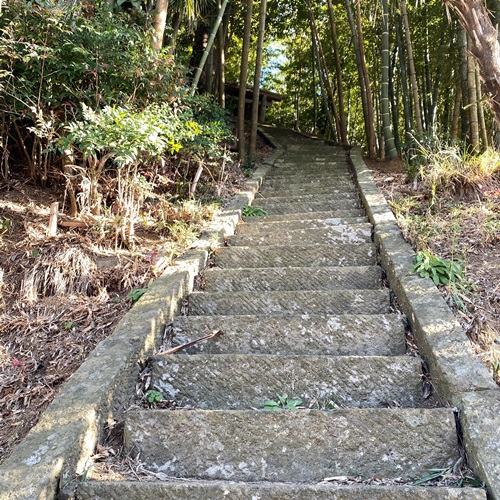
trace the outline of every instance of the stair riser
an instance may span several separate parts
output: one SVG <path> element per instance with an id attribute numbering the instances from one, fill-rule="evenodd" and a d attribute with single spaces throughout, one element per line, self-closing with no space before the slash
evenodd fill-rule
<path id="1" fill-rule="evenodd" d="M 282 191 L 263 189 L 258 194 L 256 199 L 264 198 L 268 199 L 273 198 L 277 199 L 301 196 L 308 196 L 329 195 L 338 199 L 359 199 L 358 195 L 350 186 L 346 186 L 342 189 L 327 187 L 318 187 L 309 189 L 299 188 L 294 190 L 286 189 L 282 190 Z"/>
<path id="2" fill-rule="evenodd" d="M 379 267 L 365 267 L 358 268 L 292 268 L 240 269 L 236 270 L 228 269 L 221 270 L 217 269 L 206 269 L 204 292 L 253 291 L 333 290 L 340 289 L 378 289 L 381 285 L 382 273 Z"/>
<path id="3" fill-rule="evenodd" d="M 352 200 L 340 200 L 336 201 L 334 200 L 319 202 L 303 202 L 299 203 L 287 202 L 275 203 L 264 200 L 256 200 L 253 205 L 266 211 L 268 215 L 279 215 L 300 213 L 341 210 L 361 208 L 359 202 Z"/>
<path id="4" fill-rule="evenodd" d="M 357 226 L 350 225 L 346 226 L 339 226 L 322 229 L 294 230 L 277 231 L 274 233 L 246 235 L 236 235 L 228 238 L 228 242 L 229 246 L 279 245 L 288 244 L 351 244 L 368 243 L 372 241 L 372 227 L 369 223 L 365 225 Z"/>
<path id="5" fill-rule="evenodd" d="M 419 359 L 406 357 L 334 357 L 258 355 L 205 355 L 160 355 L 152 358 L 152 386 L 163 394 L 166 399 L 175 401 L 180 406 L 211 410 L 216 409 L 229 410 L 262 409 L 267 399 L 277 399 L 277 395 L 288 394 L 292 398 L 301 398 L 304 406 L 316 409 L 333 409 L 338 407 L 361 408 L 372 408 L 393 406 L 408 407 L 418 406 L 422 402 L 421 365 Z"/>
<path id="6" fill-rule="evenodd" d="M 454 488 L 432 488 L 405 486 L 366 486 L 362 485 L 336 486 L 331 484 L 311 485 L 268 483 L 252 484 L 225 482 L 179 481 L 171 480 L 167 482 L 148 483 L 144 482 L 84 482 L 79 485 L 78 492 L 78 500 L 111 500 L 115 498 L 130 500 L 218 500 L 225 498 L 232 500 L 245 500 L 254 499 L 277 500 L 390 500 L 396 499 L 401 500 L 486 500 L 485 490 L 468 488 L 461 490 Z"/>
<path id="7" fill-rule="evenodd" d="M 349 314 L 385 314 L 391 312 L 388 292 L 375 290 L 334 290 L 327 291 L 262 292 L 258 293 L 240 292 L 218 293 L 192 293 L 189 298 L 189 313 L 195 315 L 252 315 L 263 316 L 282 315 L 286 316 L 293 315 L 322 314 L 326 315 Z"/>
<path id="8" fill-rule="evenodd" d="M 174 336 L 172 344 L 178 346 L 220 330 L 222 334 L 214 339 L 196 344 L 181 352 L 189 354 L 237 354 L 244 353 L 255 354 L 300 355 L 304 354 L 319 355 L 395 356 L 404 354 L 406 350 L 405 334 L 402 321 L 397 315 L 341 315 L 328 317 L 310 316 L 306 318 L 292 317 L 257 318 L 253 316 L 190 316 L 177 318 L 173 324 Z"/>
<path id="9" fill-rule="evenodd" d="M 368 222 L 368 218 L 366 217 L 366 213 L 364 209 L 353 209 L 351 210 L 340 210 L 309 213 L 305 213 L 282 215 L 273 216 L 251 217 L 243 217 L 243 221 L 246 223 L 252 223 L 285 222 L 301 222 L 314 220 L 315 221 L 322 219 L 336 219 L 340 221 L 349 218 L 354 218 L 358 219 L 356 223 Z"/>
<path id="10" fill-rule="evenodd" d="M 239 235 L 259 234 L 263 235 L 268 234 L 275 234 L 278 232 L 287 233 L 288 231 L 318 229 L 325 229 L 334 228 L 339 226 L 350 225 L 354 226 L 367 223 L 367 219 L 363 217 L 355 217 L 345 218 L 328 218 L 321 220 L 301 220 L 293 221 L 267 222 L 263 221 L 259 224 L 250 224 L 246 221 L 238 225 L 236 229 L 236 234 Z"/>
<path id="11" fill-rule="evenodd" d="M 362 244 L 358 245 L 305 245 L 258 247 L 229 247 L 216 250 L 215 255 L 215 266 L 222 268 L 239 268 L 296 267 L 369 266 L 376 264 L 376 252 L 373 244 Z"/>
<path id="12" fill-rule="evenodd" d="M 365 410 L 339 410 L 332 412 L 324 412 L 303 410 L 246 412 L 190 411 L 141 411 L 128 413 L 124 435 L 126 451 L 138 453 L 145 466 L 171 476 L 205 479 L 221 479 L 237 481 L 273 481 L 316 482 L 332 476 L 397 477 L 412 479 L 428 474 L 428 468 L 451 466 L 458 458 L 453 410 L 386 410 Z"/>
<path id="13" fill-rule="evenodd" d="M 307 188 L 323 188 L 327 187 L 333 190 L 337 189 L 340 191 L 350 189 L 354 190 L 354 185 L 353 181 L 347 178 L 339 178 L 335 179 L 331 178 L 319 179 L 314 176 L 310 178 L 288 177 L 283 179 L 277 178 L 276 179 L 268 178 L 264 181 L 262 191 L 265 192 L 272 190 L 278 191 L 302 189 Z"/>
<path id="14" fill-rule="evenodd" d="M 295 168 L 299 170 L 304 169 L 304 170 L 322 168 L 343 169 L 347 170 L 346 157 L 331 157 L 312 155 L 294 155 L 293 158 L 286 158 L 282 161 L 276 161 L 276 168 L 292 169 Z"/>

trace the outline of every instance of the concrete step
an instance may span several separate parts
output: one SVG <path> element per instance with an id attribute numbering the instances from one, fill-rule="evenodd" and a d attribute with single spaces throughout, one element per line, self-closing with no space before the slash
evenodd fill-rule
<path id="1" fill-rule="evenodd" d="M 316 482 L 332 476 L 393 477 L 413 479 L 428 475 L 428 468 L 447 467 L 455 463 L 459 457 L 453 409 L 349 409 L 330 412 L 314 410 L 206 411 L 202 410 L 186 411 L 145 410 L 128 412 L 124 431 L 125 451 L 139 456 L 146 467 L 174 477 L 239 481 L 269 481 Z"/>
<path id="2" fill-rule="evenodd" d="M 263 192 L 262 196 L 257 196 L 254 200 L 253 204 L 257 204 L 262 201 L 276 203 L 288 202 L 293 203 L 320 202 L 324 201 L 327 202 L 334 200 L 343 201 L 354 201 L 359 208 L 360 199 L 354 191 L 345 196 L 344 193 L 332 193 L 334 192 L 320 194 L 316 193 L 308 194 L 300 194 L 290 191 L 287 196 L 281 196 L 275 197 L 272 192 L 267 195 Z"/>
<path id="3" fill-rule="evenodd" d="M 256 199 L 265 198 L 287 198 L 291 196 L 320 195 L 331 195 L 337 198 L 359 198 L 358 193 L 354 190 L 352 186 L 346 186 L 341 189 L 327 186 L 319 186 L 314 188 L 298 188 L 294 190 L 286 189 L 278 191 L 264 188 L 256 195 Z"/>
<path id="4" fill-rule="evenodd" d="M 235 235 L 228 238 L 226 243 L 230 246 L 278 245 L 303 243 L 312 244 L 350 244 L 368 243 L 372 241 L 372 224 L 352 224 L 350 225 L 340 225 L 321 228 L 307 229 L 278 229 L 275 233 L 265 232 L 257 232 L 253 234 Z"/>
<path id="5" fill-rule="evenodd" d="M 303 172 L 297 171 L 296 173 L 292 172 L 282 172 L 267 176 L 265 183 L 269 183 L 273 185 L 287 182 L 293 184 L 305 184 L 314 183 L 325 186 L 350 186 L 354 187 L 354 184 L 352 176 L 346 172 L 345 173 L 325 172 Z M 322 180 L 322 184 L 318 182 Z"/>
<path id="6" fill-rule="evenodd" d="M 276 162 L 276 167 L 282 167 L 313 168 L 319 166 L 330 166 L 334 168 L 340 166 L 346 166 L 346 156 L 332 156 L 325 154 L 305 153 L 301 155 L 286 156 Z"/>
<path id="7" fill-rule="evenodd" d="M 406 350 L 404 326 L 400 317 L 396 314 L 382 315 L 342 315 L 334 316 L 311 315 L 304 317 L 289 317 L 221 316 L 191 316 L 177 317 L 173 324 L 173 333 L 172 346 L 179 346 L 217 331 L 223 332 L 209 341 L 198 343 L 182 351 L 187 354 L 229 354 L 236 353 L 289 355 L 306 353 L 310 355 L 394 356 L 404 354 Z"/>
<path id="8" fill-rule="evenodd" d="M 340 407 L 363 408 L 392 407 L 414 407 L 422 403 L 421 362 L 419 358 L 404 356 L 391 357 L 385 356 L 291 356 L 239 354 L 217 355 L 202 354 L 198 355 L 158 355 L 151 358 L 152 374 L 152 386 L 168 400 L 175 400 L 179 406 L 203 409 L 222 409 L 226 410 L 263 409 L 266 401 L 284 393 L 302 400 L 304 406 L 319 409 L 332 409 Z"/>
<path id="9" fill-rule="evenodd" d="M 253 206 L 261 208 L 266 211 L 268 215 L 278 215 L 309 212 L 330 211 L 341 209 L 340 210 L 361 208 L 360 206 L 360 202 L 356 200 L 333 200 L 330 198 L 329 200 L 319 201 L 300 202 L 286 201 L 280 202 L 268 201 L 264 199 L 256 200 Z"/>
<path id="10" fill-rule="evenodd" d="M 375 246 L 371 243 L 352 245 L 295 245 L 248 247 L 223 247 L 216 250 L 214 256 L 215 267 L 226 268 L 238 268 L 299 267 L 368 266 L 376 264 L 376 255 Z"/>
<path id="11" fill-rule="evenodd" d="M 341 210 L 318 212 L 312 212 L 281 215 L 275 215 L 256 217 L 243 217 L 243 222 L 246 223 L 290 222 L 295 221 L 314 221 L 332 219 L 334 224 L 339 223 L 351 223 L 349 222 L 359 223 L 368 222 L 368 218 L 364 209 L 354 209 L 350 210 Z M 352 221 L 353 218 L 357 220 Z"/>
<path id="12" fill-rule="evenodd" d="M 350 289 L 380 289 L 382 280 L 382 269 L 377 266 L 363 266 L 357 267 L 278 268 L 226 269 L 211 268 L 206 270 L 204 277 L 205 281 L 204 292 L 252 291 L 323 290 Z"/>
<path id="13" fill-rule="evenodd" d="M 268 178 L 264 181 L 262 189 L 266 191 L 273 189 L 280 191 L 288 189 L 292 190 L 296 189 L 320 187 L 328 186 L 334 189 L 340 189 L 348 187 L 353 189 L 354 185 L 354 181 L 346 178 L 338 179 L 340 178 L 319 179 L 313 176 L 313 177 L 305 179 L 291 178 L 276 179 Z"/>
<path id="14" fill-rule="evenodd" d="M 257 483 L 241 483 L 226 481 L 180 480 L 170 479 L 166 482 L 142 482 L 122 481 L 118 482 L 98 481 L 82 482 L 78 488 L 77 500 L 111 500 L 115 499 L 134 500 L 219 500 L 223 498 L 234 500 L 264 499 L 269 500 L 395 500 L 486 500 L 486 493 L 483 489 L 434 487 L 416 487 L 408 485 L 393 485 L 385 486 L 320 484 L 278 483 L 261 482 Z"/>
<path id="15" fill-rule="evenodd" d="M 349 225 L 363 224 L 367 222 L 367 217 L 350 217 L 314 219 L 273 221 L 267 222 L 267 219 L 260 218 L 261 224 L 250 224 L 246 221 L 240 222 L 236 228 L 236 235 L 255 234 L 274 234 L 279 231 L 285 232 L 295 230 L 324 229 L 328 229 L 333 227 Z"/>
<path id="16" fill-rule="evenodd" d="M 216 292 L 212 293 L 196 292 L 189 295 L 189 314 L 196 315 L 250 315 L 267 316 L 280 315 L 284 316 L 322 314 L 326 315 L 349 314 L 385 314 L 391 312 L 389 292 L 380 290 L 332 290 L 325 291 L 227 292 Z"/>

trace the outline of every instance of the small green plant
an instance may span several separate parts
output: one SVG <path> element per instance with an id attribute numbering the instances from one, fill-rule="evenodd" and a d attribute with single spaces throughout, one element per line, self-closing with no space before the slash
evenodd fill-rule
<path id="1" fill-rule="evenodd" d="M 129 300 L 134 303 L 142 297 L 146 292 L 149 287 L 150 287 L 154 280 L 150 279 L 146 288 L 137 288 L 129 292 L 127 296 L 127 300 Z"/>
<path id="2" fill-rule="evenodd" d="M 456 261 L 445 259 L 425 251 L 419 251 L 415 258 L 415 265 L 412 267 L 411 272 L 417 272 L 421 277 L 432 278 L 436 286 L 440 284 L 448 285 L 452 282 L 459 283 L 463 280 L 463 268 L 462 264 Z"/>
<path id="3" fill-rule="evenodd" d="M 264 404 L 264 410 L 286 409 L 290 409 L 294 410 L 298 408 L 302 405 L 302 399 L 293 399 L 289 400 L 286 393 L 282 395 L 277 395 L 278 400 L 267 400 Z"/>
<path id="4" fill-rule="evenodd" d="M 267 211 L 263 209 L 257 207 L 245 206 L 242 211 L 242 215 L 246 217 L 259 217 L 268 215 Z"/>
<path id="5" fill-rule="evenodd" d="M 127 300 L 130 300 L 131 302 L 135 302 L 138 300 L 146 293 L 147 289 L 141 288 L 137 288 L 131 291 L 130 291 L 128 295 L 127 296 Z"/>
<path id="6" fill-rule="evenodd" d="M 468 310 L 463 300 L 467 300 L 466 294 L 474 289 L 474 284 L 464 278 L 464 274 L 463 265 L 459 262 L 453 260 L 444 259 L 424 251 L 419 251 L 415 258 L 415 264 L 411 270 L 412 272 L 416 272 L 422 277 L 428 277 L 432 278 L 435 285 L 446 285 L 457 308 L 464 312 Z"/>
<path id="7" fill-rule="evenodd" d="M 474 478 L 469 476 L 456 475 L 453 471 L 451 467 L 447 468 L 434 468 L 428 469 L 429 474 L 415 481 L 414 481 L 413 485 L 416 486 L 432 481 L 438 481 L 448 479 L 455 479 L 457 487 L 463 487 L 466 485 L 474 487 L 482 487 L 483 485 L 481 482 Z"/>
<path id="8" fill-rule="evenodd" d="M 5 219 L 0 218 L 0 235 L 8 231 L 11 225 L 11 220 L 7 218 L 3 218 Z"/>
<path id="9" fill-rule="evenodd" d="M 158 391 L 151 389 L 147 391 L 145 395 L 145 399 L 149 406 L 152 407 L 161 402 L 165 399 L 163 395 Z"/>
<path id="10" fill-rule="evenodd" d="M 69 331 L 73 328 L 74 324 L 72 321 L 68 321 L 64 323 L 64 329 L 68 331 Z"/>

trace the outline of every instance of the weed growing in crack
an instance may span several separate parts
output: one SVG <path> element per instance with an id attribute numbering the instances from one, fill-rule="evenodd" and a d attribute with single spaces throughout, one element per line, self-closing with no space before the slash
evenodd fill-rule
<path id="1" fill-rule="evenodd" d="M 245 206 L 242 211 L 242 215 L 246 217 L 259 217 L 268 215 L 268 212 L 265 210 L 257 207 Z"/>
<path id="2" fill-rule="evenodd" d="M 294 410 L 300 408 L 302 404 L 302 399 L 288 399 L 288 394 L 284 393 L 286 394 L 281 395 L 277 394 L 277 400 L 273 400 L 271 399 L 267 400 L 264 404 L 264 410 L 289 409 Z"/>
<path id="3" fill-rule="evenodd" d="M 153 407 L 160 403 L 165 399 L 162 393 L 158 391 L 151 389 L 145 393 L 145 399 L 149 407 Z"/>

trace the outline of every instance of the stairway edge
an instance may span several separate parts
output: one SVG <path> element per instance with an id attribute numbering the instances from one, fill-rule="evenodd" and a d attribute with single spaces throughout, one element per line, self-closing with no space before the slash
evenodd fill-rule
<path id="1" fill-rule="evenodd" d="M 138 373 L 138 363 L 143 362 L 160 344 L 165 325 L 170 322 L 182 303 L 182 299 L 192 290 L 195 276 L 207 265 L 209 250 L 215 246 L 224 244 L 224 236 L 234 234 L 234 230 L 242 215 L 242 209 L 251 203 L 269 170 L 285 151 L 281 144 L 264 132 L 265 137 L 274 144 L 276 150 L 253 174 L 238 193 L 202 234 L 195 245 L 178 259 L 160 275 L 147 292 L 120 321 L 112 334 L 101 342 L 61 389 L 43 413 L 39 420 L 22 441 L 2 463 L 0 469 L 0 488 L 3 500 L 24 500 L 36 498 L 54 499 L 61 497 L 73 498 L 79 479 L 95 449 L 105 424 L 128 401 L 133 393 Z"/>
<path id="2" fill-rule="evenodd" d="M 460 421 L 470 462 L 487 486 L 490 498 L 500 500 L 500 465 L 496 457 L 497 443 L 496 436 L 500 427 L 500 391 L 482 362 L 474 351 L 466 334 L 437 288 L 430 278 L 421 278 L 410 271 L 414 261 L 415 253 L 409 244 L 405 241 L 395 218 L 389 207 L 385 198 L 376 185 L 371 172 L 363 161 L 361 148 L 355 147 L 351 149 L 350 162 L 355 174 L 355 179 L 370 220 L 374 226 L 375 242 L 379 250 L 382 266 L 386 272 L 389 283 L 403 312 L 410 322 L 420 353 L 429 366 L 431 378 L 439 399 L 444 403 L 458 407 Z M 481 412 L 488 412 L 487 424 L 481 418 Z M 478 402 L 482 402 L 486 407 L 479 408 Z M 493 413 L 492 406 L 498 410 Z"/>

